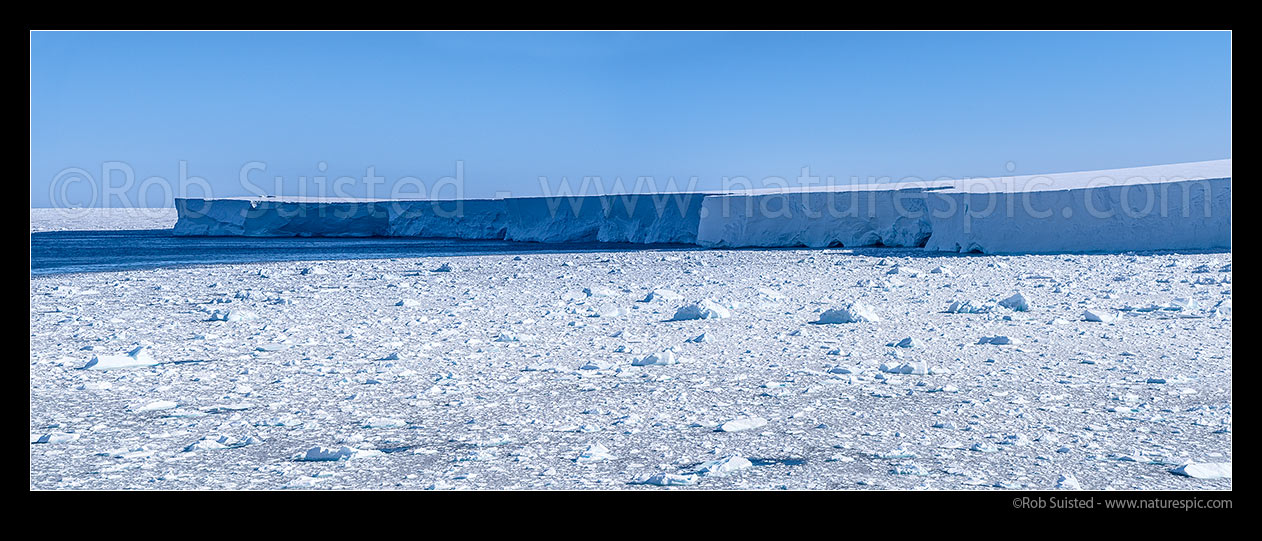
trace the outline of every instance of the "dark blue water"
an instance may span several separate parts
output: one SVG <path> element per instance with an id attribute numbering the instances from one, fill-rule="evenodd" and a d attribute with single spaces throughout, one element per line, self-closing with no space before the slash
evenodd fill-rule
<path id="1" fill-rule="evenodd" d="M 581 252 L 647 250 L 696 250 L 697 246 L 670 244 L 651 245 L 616 243 L 549 244 L 488 240 L 429 239 L 392 237 L 356 238 L 288 238 L 206 237 L 175 237 L 167 230 L 132 230 L 128 231 L 64 231 L 31 233 L 31 275 L 147 269 L 192 265 L 284 261 L 408 258 L 409 257 Z"/>

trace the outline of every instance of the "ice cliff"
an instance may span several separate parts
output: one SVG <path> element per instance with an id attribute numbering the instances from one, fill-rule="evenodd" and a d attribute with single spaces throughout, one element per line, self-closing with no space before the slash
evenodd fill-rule
<path id="1" fill-rule="evenodd" d="M 710 195 L 703 203 L 703 218 L 698 231 L 698 244 L 709 247 L 771 247 L 794 246 L 818 247 L 839 246 L 923 246 L 932 233 L 925 194 L 932 187 L 901 185 L 864 185 L 845 190 L 821 190 L 760 194 Z"/>
<path id="2" fill-rule="evenodd" d="M 489 239 L 551 243 L 583 242 L 682 243 L 707 247 L 872 246 L 922 247 L 937 251 L 1008 253 L 1231 248 L 1231 163 L 1227 160 L 1124 169 L 1011 177 L 725 193 L 683 193 L 515 198 L 451 201 L 388 200 L 177 199 L 176 235 L 253 236 L 402 236 Z"/>

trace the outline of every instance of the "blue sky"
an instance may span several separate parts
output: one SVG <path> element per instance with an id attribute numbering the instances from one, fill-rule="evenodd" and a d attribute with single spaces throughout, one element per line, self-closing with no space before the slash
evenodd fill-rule
<path id="1" fill-rule="evenodd" d="M 156 181 L 139 190 L 148 176 L 179 184 L 181 166 L 205 183 L 187 183 L 189 195 L 240 196 L 256 191 L 317 194 L 314 177 L 354 177 L 341 187 L 346 195 L 367 196 L 368 184 L 359 181 L 370 167 L 383 179 L 373 194 L 383 196 L 399 178 L 412 177 L 432 191 L 462 163 L 463 197 L 544 194 L 539 177 L 547 177 L 551 191 L 566 177 L 574 191 L 612 191 L 615 176 L 632 188 L 637 177 L 652 176 L 660 189 L 673 176 L 679 187 L 721 189 L 724 177 L 796 179 L 804 166 L 820 177 L 963 177 L 1039 173 L 1148 165 L 1231 157 L 1231 34 L 1223 32 L 591 32 L 331 32 L 36 32 L 31 35 L 31 206 L 169 205 L 169 195 Z M 251 161 L 266 165 L 243 184 L 239 173 Z M 579 185 L 584 176 L 601 176 L 603 184 Z"/>

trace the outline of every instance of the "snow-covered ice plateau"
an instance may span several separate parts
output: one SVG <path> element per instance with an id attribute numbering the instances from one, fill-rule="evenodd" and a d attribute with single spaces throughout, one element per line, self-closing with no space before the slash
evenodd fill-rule
<path id="1" fill-rule="evenodd" d="M 1232 445 L 1231 253 L 1208 251 L 1038 255 L 977 255 L 890 247 L 836 249 L 591 251 L 234 264 L 34 276 L 30 285 L 30 485 L 39 489 L 340 489 L 978 489 L 1230 489 Z M 680 240 L 668 230 L 597 224 L 595 236 Z M 500 227 L 490 218 L 461 230 Z M 536 238 L 553 234 L 537 223 Z"/>

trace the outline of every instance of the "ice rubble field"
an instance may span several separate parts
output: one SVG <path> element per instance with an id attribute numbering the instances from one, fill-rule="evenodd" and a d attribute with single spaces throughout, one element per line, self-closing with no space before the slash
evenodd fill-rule
<path id="1" fill-rule="evenodd" d="M 1231 254 L 1219 252 L 993 256 L 948 254 L 896 248 L 600 252 L 227 265 L 31 278 L 31 488 L 342 488 L 913 489 L 1072 488 L 1095 489 L 1231 489 Z"/>

